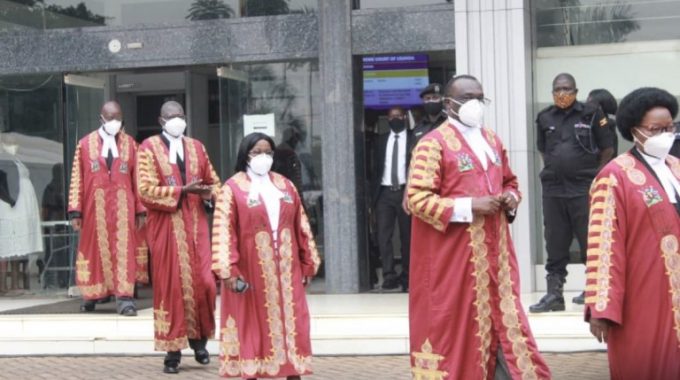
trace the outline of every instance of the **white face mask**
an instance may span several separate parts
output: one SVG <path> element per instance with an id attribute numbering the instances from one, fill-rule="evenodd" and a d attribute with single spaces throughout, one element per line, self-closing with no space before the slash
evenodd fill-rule
<path id="1" fill-rule="evenodd" d="M 109 135 L 114 136 L 118 134 L 121 129 L 122 125 L 122 122 L 118 120 L 114 119 L 107 121 L 102 117 L 102 119 L 104 122 L 102 125 L 103 130 Z"/>
<path id="2" fill-rule="evenodd" d="M 273 162 L 273 157 L 268 154 L 263 153 L 255 156 L 250 159 L 249 166 L 253 172 L 259 175 L 266 175 L 271 169 Z"/>
<path id="3" fill-rule="evenodd" d="M 457 115 L 462 123 L 470 127 L 481 128 L 483 123 L 484 117 L 484 104 L 480 100 L 476 99 L 471 99 L 462 104 L 454 99 L 448 98 L 450 100 L 460 105 Z"/>
<path id="4" fill-rule="evenodd" d="M 635 137 L 638 143 L 641 143 L 643 147 L 644 153 L 649 155 L 660 159 L 665 160 L 671 149 L 674 143 L 675 139 L 675 134 L 671 132 L 664 132 L 650 137 L 645 134 L 638 129 L 639 133 L 646 137 L 646 141 L 642 143 Z"/>
<path id="5" fill-rule="evenodd" d="M 164 130 L 170 135 L 177 138 L 183 135 L 187 125 L 185 120 L 179 117 L 175 117 L 165 121 Z"/>

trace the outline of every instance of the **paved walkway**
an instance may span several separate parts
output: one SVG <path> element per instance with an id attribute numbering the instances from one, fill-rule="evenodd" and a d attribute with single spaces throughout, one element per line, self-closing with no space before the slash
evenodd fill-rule
<path id="1" fill-rule="evenodd" d="M 83 380 L 102 379 L 120 380 L 147 379 L 181 380 L 190 379 L 217 379 L 217 366 L 215 357 L 209 366 L 201 366 L 193 361 L 193 357 L 185 357 L 180 375 L 165 375 L 161 373 L 162 356 L 121 357 L 109 356 L 83 356 L 49 357 L 0 357 L 0 379 L 24 380 L 55 379 Z M 363 356 L 359 357 L 314 357 L 315 375 L 303 378 L 307 380 L 389 380 L 410 379 L 408 356 Z M 576 379 L 583 380 L 603 380 L 609 378 L 606 353 L 600 352 L 544 354 L 553 374 L 553 379 L 558 380 Z"/>

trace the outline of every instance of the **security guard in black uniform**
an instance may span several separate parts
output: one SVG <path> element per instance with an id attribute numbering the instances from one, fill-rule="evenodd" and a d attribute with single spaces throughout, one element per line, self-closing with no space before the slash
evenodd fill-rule
<path id="1" fill-rule="evenodd" d="M 537 117 L 537 146 L 543 157 L 544 167 L 540 174 L 543 191 L 544 234 L 548 256 L 546 265 L 547 277 L 547 294 L 536 304 L 529 307 L 532 313 L 566 310 L 563 295 L 563 286 L 566 280 L 570 246 L 575 235 L 580 246 L 582 263 L 585 263 L 587 246 L 588 208 L 588 193 L 592 181 L 602 166 L 610 160 L 613 154 L 614 133 L 608 124 L 608 119 L 598 106 L 576 101 L 577 90 L 575 81 L 572 75 L 564 73 L 556 76 L 553 82 L 553 92 L 554 104 L 541 111 Z M 583 293 L 572 300 L 576 303 L 583 303 Z"/>
<path id="2" fill-rule="evenodd" d="M 422 119 L 413 129 L 413 148 L 420 138 L 446 121 L 446 116 L 442 111 L 442 99 L 441 94 L 442 86 L 437 83 L 431 83 L 420 92 L 420 96 L 423 102 L 423 107 L 425 111 L 425 115 Z"/>
<path id="3" fill-rule="evenodd" d="M 431 83 L 420 92 L 420 97 L 423 102 L 423 108 L 426 114 L 419 123 L 413 128 L 412 133 L 413 138 L 411 140 L 408 147 L 409 151 L 413 150 L 420 139 L 446 121 L 447 118 L 443 111 L 443 106 L 441 92 L 443 87 L 438 83 Z M 405 192 L 402 202 L 402 209 L 410 216 L 410 211 L 407 206 L 407 195 Z"/>

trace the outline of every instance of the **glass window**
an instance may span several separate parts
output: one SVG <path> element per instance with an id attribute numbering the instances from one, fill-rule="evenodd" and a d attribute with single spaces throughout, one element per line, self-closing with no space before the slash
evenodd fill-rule
<path id="1" fill-rule="evenodd" d="M 680 1 L 674 0 L 540 0 L 535 3 L 535 20 L 537 32 L 537 47 L 580 45 L 639 41 L 680 39 L 680 30 L 677 26 L 680 21 Z"/>
<path id="2" fill-rule="evenodd" d="M 273 114 L 274 124 L 274 138 L 277 148 L 273 170 L 279 172 L 293 181 L 302 197 L 320 253 L 323 256 L 323 218 L 321 132 L 320 109 L 318 102 L 320 98 L 318 62 L 314 61 L 292 61 L 274 63 L 235 65 L 231 67 L 221 67 L 218 71 L 219 77 L 222 151 L 222 172 L 220 176 L 225 180 L 234 174 L 234 168 L 239 145 L 244 135 L 244 116 Z"/>
<path id="3" fill-rule="evenodd" d="M 0 29 L 49 29 L 146 24 L 167 23 L 175 23 L 187 20 L 197 21 L 214 19 L 316 12 L 317 0 L 142 0 L 0 0 Z"/>
<path id="4" fill-rule="evenodd" d="M 70 254 L 68 240 L 65 235 L 68 228 L 65 224 L 65 211 L 66 207 L 63 157 L 62 98 L 62 78 L 60 74 L 0 76 L 0 243 L 0 295 L 16 295 L 41 288 L 65 288 L 69 285 L 70 271 L 43 271 L 47 267 L 68 266 Z"/>
<path id="5" fill-rule="evenodd" d="M 357 9 L 388 8 L 406 7 L 448 3 L 453 3 L 453 0 L 354 0 L 354 8 Z"/>
<path id="6" fill-rule="evenodd" d="M 577 100 L 585 102 L 593 89 L 607 89 L 619 103 L 625 95 L 638 88 L 650 86 L 663 88 L 680 99 L 680 82 L 677 75 L 680 58 L 680 29 L 676 27 L 680 16 L 680 1 L 553 1 L 543 0 L 538 2 L 534 12 L 534 21 L 537 27 L 533 39 L 537 44 L 534 56 L 534 110 L 532 120 L 540 110 L 552 104 L 552 82 L 557 73 L 568 72 L 574 76 L 578 90 Z M 626 151 L 633 145 L 618 135 L 618 154 Z M 543 163 L 537 151 L 534 157 L 537 179 Z M 572 247 L 572 264 L 579 261 L 578 248 L 575 243 Z M 542 236 L 542 222 L 539 214 L 536 227 L 538 236 Z M 541 209 L 541 198 L 537 196 L 534 201 L 537 211 Z M 537 263 L 544 262 L 544 252 L 540 250 Z M 536 181 L 536 194 L 541 194 L 540 181 Z"/>

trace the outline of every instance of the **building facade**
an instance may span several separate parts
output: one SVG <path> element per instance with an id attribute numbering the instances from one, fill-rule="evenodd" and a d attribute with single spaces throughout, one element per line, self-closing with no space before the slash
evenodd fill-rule
<path id="1" fill-rule="evenodd" d="M 139 140 L 161 130 L 156 122 L 162 102 L 173 99 L 184 103 L 188 118 L 188 134 L 205 142 L 211 159 L 224 180 L 231 175 L 239 139 L 254 126 L 244 121 L 244 115 L 273 115 L 275 141 L 292 147 L 301 160 L 302 193 L 325 263 L 322 289 L 329 293 L 352 293 L 370 290 L 371 227 L 366 181 L 371 136 L 381 131 L 381 106 L 375 107 L 367 79 L 381 76 L 367 71 L 367 56 L 396 60 L 426 57 L 414 83 L 445 82 L 454 74 L 471 74 L 479 77 L 492 104 L 485 120 L 506 143 L 513 168 L 519 177 L 524 199 L 512 228 L 525 292 L 540 289 L 544 257 L 538 176 L 542 164 L 534 146 L 534 115 L 550 101 L 550 81 L 559 72 L 570 72 L 576 76 L 581 101 L 592 88 L 607 88 L 619 99 L 636 87 L 653 84 L 680 95 L 680 76 L 674 75 L 680 62 L 680 32 L 674 26 L 680 18 L 680 1 L 586 0 L 111 0 L 0 0 L 0 158 L 4 169 L 0 176 L 0 207 L 0 241 L 17 241 L 17 222 L 42 225 L 42 251 L 0 254 L 3 288 L 12 287 L 12 274 L 40 275 L 41 283 L 30 286 L 61 288 L 70 281 L 68 248 L 71 237 L 65 222 L 65 197 L 73 150 L 78 139 L 99 126 L 99 107 L 104 100 L 114 99 L 122 104 L 126 130 Z M 17 210 L 12 207 L 19 195 L 35 198 L 36 210 Z M 405 101 L 403 92 L 398 99 L 377 99 L 388 103 Z"/>

